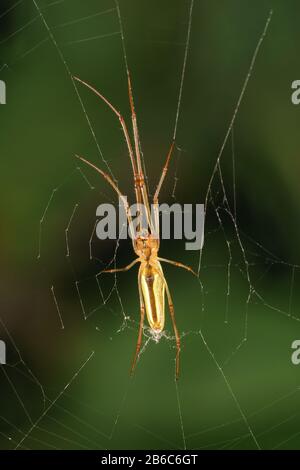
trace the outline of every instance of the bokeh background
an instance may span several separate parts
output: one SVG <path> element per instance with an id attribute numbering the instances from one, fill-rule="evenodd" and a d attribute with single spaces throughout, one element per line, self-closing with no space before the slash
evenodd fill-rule
<path id="1" fill-rule="evenodd" d="M 113 258 L 119 267 L 134 259 L 130 242 L 101 241 L 92 238 L 90 259 L 90 239 L 95 223 L 95 209 L 101 202 L 117 201 L 113 192 L 104 181 L 86 167 L 80 166 L 89 183 L 81 175 L 73 154 L 80 153 L 105 170 L 106 162 L 125 194 L 133 196 L 129 160 L 118 120 L 103 103 L 86 89 L 78 88 L 103 156 L 96 145 L 65 65 L 71 72 L 94 85 L 130 120 L 123 52 L 114 1 L 36 0 L 57 44 L 57 50 L 32 0 L 0 1 L 0 78 L 7 84 L 7 104 L 0 107 L 1 131 L 1 282 L 0 339 L 7 341 L 7 365 L 0 370 L 0 448 L 44 449 L 184 449 L 248 449 L 300 449 L 299 381 L 300 367 L 291 364 L 292 342 L 300 338 L 299 287 L 299 107 L 291 103 L 291 83 L 299 77 L 299 1 L 195 1 L 190 44 L 174 159 L 161 196 L 161 202 L 204 203 L 216 160 L 235 108 L 252 56 L 272 7 L 273 16 L 234 125 L 220 162 L 221 180 L 217 171 L 208 200 L 205 240 L 199 282 L 186 272 L 167 265 L 164 270 L 174 299 L 178 327 L 182 335 L 181 378 L 176 386 L 174 379 L 175 344 L 169 319 L 165 336 L 157 345 L 145 330 L 143 351 L 134 377 L 130 380 L 129 369 L 136 342 L 139 314 L 136 269 L 114 276 L 94 278 Z M 189 1 L 120 0 L 120 6 L 150 193 L 154 189 L 172 138 L 186 38 Z M 184 241 L 163 241 L 160 255 L 198 267 L 199 253 L 185 251 Z M 224 198 L 224 187 L 237 226 L 240 242 Z M 69 257 L 67 257 L 66 232 L 75 204 L 77 208 L 68 230 Z M 39 223 L 47 206 L 42 228 L 39 260 Z M 60 320 L 51 290 L 52 285 L 59 305 Z"/>

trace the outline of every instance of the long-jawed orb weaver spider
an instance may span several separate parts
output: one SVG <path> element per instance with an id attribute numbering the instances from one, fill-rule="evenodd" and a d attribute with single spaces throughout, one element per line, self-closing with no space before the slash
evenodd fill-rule
<path id="1" fill-rule="evenodd" d="M 176 355 L 175 378 L 179 377 L 180 336 L 176 324 L 173 302 L 165 276 L 160 262 L 165 262 L 185 269 L 198 276 L 190 267 L 178 262 L 159 257 L 158 253 L 160 245 L 159 230 L 159 194 L 168 169 L 175 142 L 173 141 L 169 150 L 153 199 L 152 209 L 155 217 L 151 217 L 148 193 L 143 171 L 140 150 L 140 143 L 129 71 L 127 71 L 129 99 L 134 139 L 134 150 L 132 145 L 130 136 L 124 119 L 120 113 L 106 98 L 91 85 L 77 77 L 72 77 L 88 88 L 104 101 L 117 116 L 120 122 L 125 138 L 130 158 L 133 173 L 135 194 L 137 207 L 144 205 L 148 228 L 146 232 L 139 231 L 139 224 L 134 234 L 132 227 L 132 215 L 127 200 L 111 177 L 91 162 L 80 156 L 75 156 L 97 171 L 112 187 L 118 195 L 124 206 L 132 236 L 133 249 L 138 257 L 126 267 L 101 271 L 108 273 L 127 271 L 139 262 L 140 266 L 138 274 L 138 284 L 140 304 L 140 320 L 137 344 L 131 368 L 131 374 L 133 374 L 141 347 L 145 312 L 151 330 L 156 335 L 163 331 L 165 322 L 165 293 L 167 296 L 168 304 L 176 341 Z"/>

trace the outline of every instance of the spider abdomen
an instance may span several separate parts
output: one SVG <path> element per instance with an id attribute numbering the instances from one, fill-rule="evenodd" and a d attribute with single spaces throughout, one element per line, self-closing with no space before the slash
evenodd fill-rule
<path id="1" fill-rule="evenodd" d="M 151 329 L 158 333 L 164 329 L 165 317 L 165 286 L 163 276 L 159 271 L 148 263 L 141 267 L 141 286 L 144 304 L 149 325 Z M 162 270 L 160 263 L 157 262 L 159 268 Z"/>

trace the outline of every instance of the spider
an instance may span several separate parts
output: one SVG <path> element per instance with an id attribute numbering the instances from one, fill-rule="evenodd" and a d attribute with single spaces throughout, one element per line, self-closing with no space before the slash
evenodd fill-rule
<path id="1" fill-rule="evenodd" d="M 185 269 L 198 277 L 192 268 L 179 262 L 159 257 L 158 254 L 160 246 L 159 231 L 159 204 L 158 200 L 160 191 L 168 170 L 175 143 L 173 139 L 153 198 L 153 208 L 154 216 L 152 221 L 150 210 L 149 198 L 142 165 L 140 150 L 140 143 L 129 71 L 127 69 L 128 90 L 134 141 L 134 148 L 124 119 L 120 112 L 95 88 L 76 76 L 72 77 L 96 94 L 113 111 L 120 121 L 126 142 L 132 167 L 135 194 L 137 206 L 144 204 L 148 227 L 146 231 L 139 231 L 139 224 L 134 233 L 132 227 L 132 216 L 127 200 L 111 177 L 95 165 L 81 156 L 75 156 L 97 171 L 110 185 L 118 195 L 124 206 L 130 228 L 133 233 L 132 239 L 133 249 L 137 258 L 128 265 L 122 268 L 105 270 L 101 272 L 111 273 L 127 271 L 139 262 L 138 285 L 140 305 L 140 319 L 137 343 L 131 369 L 131 375 L 133 375 L 141 347 L 144 323 L 145 313 L 152 333 L 157 336 L 164 330 L 165 320 L 165 294 L 167 298 L 168 304 L 176 341 L 175 377 L 179 378 L 179 362 L 181 345 L 180 338 L 175 319 L 174 307 L 169 288 L 162 269 L 161 262 L 168 263 Z"/>

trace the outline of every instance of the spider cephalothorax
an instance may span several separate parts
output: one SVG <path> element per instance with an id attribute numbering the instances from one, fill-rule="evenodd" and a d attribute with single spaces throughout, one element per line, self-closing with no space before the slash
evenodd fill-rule
<path id="1" fill-rule="evenodd" d="M 145 260 L 149 261 L 152 257 L 157 257 L 157 255 L 159 248 L 159 241 L 150 234 L 149 236 L 145 237 L 138 237 L 135 241 L 135 251 L 137 255 L 142 259 L 140 260 Z"/>

